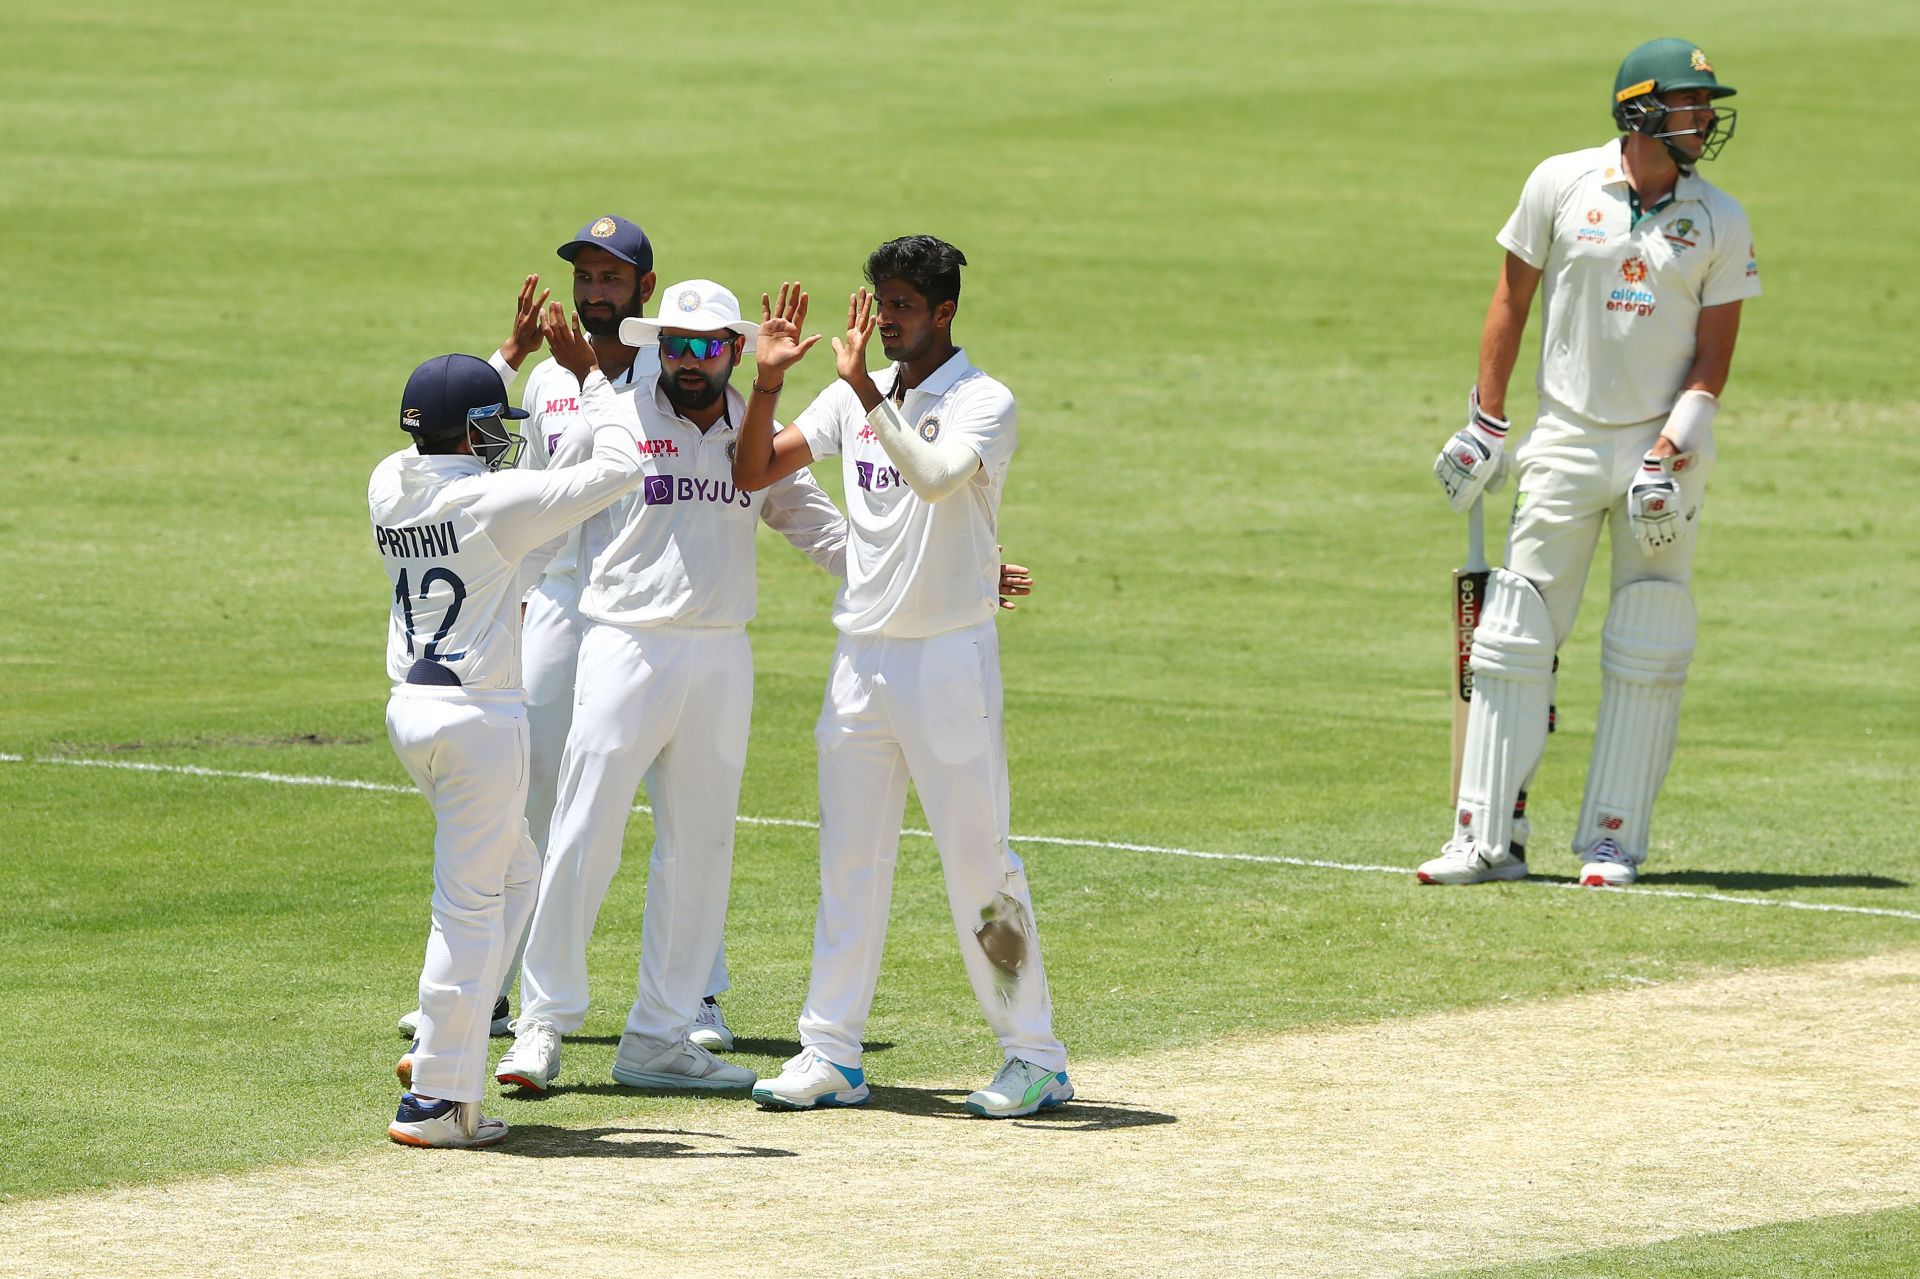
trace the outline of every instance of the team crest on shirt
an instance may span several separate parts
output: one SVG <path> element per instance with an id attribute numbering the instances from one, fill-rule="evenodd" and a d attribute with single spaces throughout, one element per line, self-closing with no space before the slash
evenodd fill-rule
<path id="1" fill-rule="evenodd" d="M 700 295 L 697 290 L 689 288 L 681 292 L 676 300 L 678 306 L 681 311 L 690 313 L 698 310 L 701 302 Z"/>
<path id="2" fill-rule="evenodd" d="M 940 433 L 940 421 L 937 415 L 930 414 L 919 422 L 917 430 L 921 438 L 929 443 L 936 441 Z"/>
<path id="3" fill-rule="evenodd" d="M 1679 218 L 1663 231 L 1663 236 L 1674 249 L 1676 255 L 1697 245 L 1697 240 L 1692 237 L 1697 225 L 1692 218 Z"/>
<path id="4" fill-rule="evenodd" d="M 595 222 L 588 233 L 595 238 L 606 238 L 612 236 L 617 229 L 617 223 L 610 217 L 603 217 Z"/>

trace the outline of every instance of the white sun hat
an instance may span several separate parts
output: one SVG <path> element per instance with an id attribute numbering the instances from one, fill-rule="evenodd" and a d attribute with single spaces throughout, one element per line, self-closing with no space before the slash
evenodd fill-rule
<path id="1" fill-rule="evenodd" d="M 726 329 L 746 337 L 745 351 L 754 351 L 759 324 L 742 319 L 740 307 L 735 295 L 722 286 L 710 280 L 694 279 L 669 286 L 660 293 L 659 315 L 655 318 L 629 317 L 620 322 L 619 337 L 624 344 L 634 347 L 657 345 L 662 329 L 674 329 L 697 333 Z"/>

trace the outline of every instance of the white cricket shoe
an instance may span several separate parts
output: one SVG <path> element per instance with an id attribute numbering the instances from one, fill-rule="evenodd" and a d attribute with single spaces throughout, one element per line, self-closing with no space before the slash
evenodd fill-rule
<path id="1" fill-rule="evenodd" d="M 503 1121 L 481 1115 L 479 1102 L 459 1102 L 444 1100 L 426 1103 L 406 1092 L 402 1097 L 394 1120 L 387 1129 L 390 1139 L 396 1143 L 423 1148 L 473 1148 L 493 1145 L 508 1136 L 508 1127 Z"/>
<path id="2" fill-rule="evenodd" d="M 1580 884 L 1591 887 L 1625 887 L 1636 883 L 1638 863 L 1611 839 L 1602 838 L 1586 853 L 1580 876 Z"/>
<path id="3" fill-rule="evenodd" d="M 1511 881 L 1525 878 L 1528 873 L 1525 858 L 1510 853 L 1497 861 L 1489 859 L 1486 849 L 1471 838 L 1457 838 L 1447 841 L 1438 856 L 1421 864 L 1416 871 L 1418 880 L 1423 884 L 1465 885 L 1491 881 Z"/>
<path id="4" fill-rule="evenodd" d="M 611 1072 L 616 1083 L 642 1088 L 708 1091 L 719 1091 L 752 1088 L 757 1080 L 756 1072 L 721 1061 L 706 1049 L 686 1039 L 662 1052 L 644 1045 L 630 1034 L 625 1034 Z"/>
<path id="5" fill-rule="evenodd" d="M 699 1007 L 693 1027 L 688 1037 L 692 1043 L 713 1052 L 730 1051 L 734 1046 L 734 1037 L 717 1002 L 705 999 Z"/>
<path id="6" fill-rule="evenodd" d="M 508 999 L 504 996 L 497 998 L 493 1008 L 490 1026 L 490 1037 L 499 1038 L 510 1036 L 514 1034 Z M 421 1011 L 417 1008 L 399 1017 L 397 1023 L 400 1033 L 409 1038 L 418 1038 Z"/>
<path id="7" fill-rule="evenodd" d="M 965 1102 L 965 1110 L 977 1116 L 995 1118 L 1019 1117 L 1062 1105 L 1074 1097 L 1075 1091 L 1065 1071 L 1052 1071 L 1020 1058 L 1008 1060 L 987 1086 L 969 1095 Z"/>
<path id="8" fill-rule="evenodd" d="M 542 1019 L 522 1017 L 515 1024 L 515 1042 L 501 1057 L 494 1073 L 497 1083 L 503 1086 L 514 1086 L 538 1092 L 546 1092 L 557 1079 L 561 1063 L 561 1034 L 553 1024 Z"/>
<path id="9" fill-rule="evenodd" d="M 816 1050 L 808 1048 L 786 1062 L 780 1075 L 773 1080 L 760 1082 L 753 1088 L 752 1099 L 764 1108 L 790 1110 L 859 1106 L 869 1099 L 870 1093 L 862 1068 L 841 1066 L 831 1062 Z"/>

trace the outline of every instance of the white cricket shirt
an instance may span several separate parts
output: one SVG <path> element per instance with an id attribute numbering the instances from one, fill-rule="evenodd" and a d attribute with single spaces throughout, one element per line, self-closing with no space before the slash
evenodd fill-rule
<path id="1" fill-rule="evenodd" d="M 1596 423 L 1625 425 L 1662 418 L 1672 409 L 1694 357 L 1700 309 L 1757 296 L 1762 290 L 1751 231 L 1739 203 L 1697 175 L 1681 175 L 1671 200 L 1636 221 L 1619 139 L 1604 146 L 1551 157 L 1534 169 L 1497 241 L 1531 266 L 1542 271 L 1542 352 L 1537 386 L 1543 394 Z"/>
<path id="2" fill-rule="evenodd" d="M 370 477 L 368 499 L 375 543 L 392 587 L 387 649 L 387 674 L 399 684 L 418 658 L 431 659 L 451 669 L 469 692 L 521 690 L 520 600 L 525 583 L 521 568 L 526 555 L 615 501 L 642 481 L 639 452 L 618 408 L 624 402 L 596 371 L 581 392 L 583 433 L 590 436 L 590 452 L 581 464 L 538 472 L 511 470 L 494 473 L 472 455 L 420 455 L 412 446 L 382 459 Z"/>
<path id="3" fill-rule="evenodd" d="M 939 634 L 980 623 L 996 614 L 999 570 L 997 512 L 1017 440 L 1015 402 L 1007 387 L 970 365 L 963 350 L 904 396 L 900 415 L 928 439 L 963 439 L 981 459 L 981 467 L 961 489 L 932 504 L 915 495 L 888 458 L 852 388 L 837 379 L 794 421 L 816 460 L 840 454 L 851 526 L 846 584 L 835 603 L 834 624 L 844 632 L 913 638 Z M 891 395 L 901 373 L 898 365 L 874 377 L 883 395 Z"/>
<path id="4" fill-rule="evenodd" d="M 530 370 L 521 394 L 521 407 L 531 415 L 518 426 L 526 441 L 518 466 L 538 471 L 552 466 L 554 450 L 568 429 L 581 419 L 578 381 L 551 356 Z M 577 598 L 580 589 L 579 558 L 580 534 L 577 527 L 570 531 L 543 571 L 545 580 L 560 592 Z M 637 348 L 631 365 L 619 376 L 607 379 L 616 392 L 631 396 L 639 388 L 652 388 L 660 370 L 657 346 Z"/>
<path id="5" fill-rule="evenodd" d="M 847 521 L 806 469 L 757 493 L 739 492 L 732 483 L 732 462 L 745 400 L 730 387 L 726 391 L 727 415 L 705 432 L 678 414 L 659 387 L 657 376 L 651 387 L 619 401 L 629 430 L 635 436 L 646 475 L 639 487 L 582 525 L 581 562 L 587 580 L 580 599 L 581 612 L 592 620 L 625 626 L 738 627 L 753 619 L 757 604 L 755 529 L 762 520 L 837 579 L 845 574 Z M 584 450 L 590 437 L 577 425 L 562 438 L 557 458 L 563 463 Z"/>

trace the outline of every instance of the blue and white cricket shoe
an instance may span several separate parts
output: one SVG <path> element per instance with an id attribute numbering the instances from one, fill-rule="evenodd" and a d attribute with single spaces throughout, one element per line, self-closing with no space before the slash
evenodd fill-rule
<path id="1" fill-rule="evenodd" d="M 503 1121 L 480 1115 L 480 1103 L 443 1100 L 425 1104 L 409 1092 L 402 1096 L 394 1121 L 388 1127 L 388 1136 L 396 1143 L 423 1148 L 477 1148 L 496 1144 L 508 1136 L 508 1127 Z"/>
<path id="2" fill-rule="evenodd" d="M 810 1047 L 788 1061 L 778 1077 L 758 1083 L 752 1091 L 753 1100 L 764 1108 L 788 1110 L 857 1106 L 869 1100 L 870 1092 L 862 1068 L 838 1066 Z"/>
<path id="3" fill-rule="evenodd" d="M 1010 1058 L 987 1086 L 969 1095 L 964 1109 L 977 1116 L 992 1118 L 1010 1118 L 1024 1116 L 1063 1105 L 1074 1097 L 1075 1091 L 1065 1071 L 1052 1071 L 1022 1059 Z"/>

